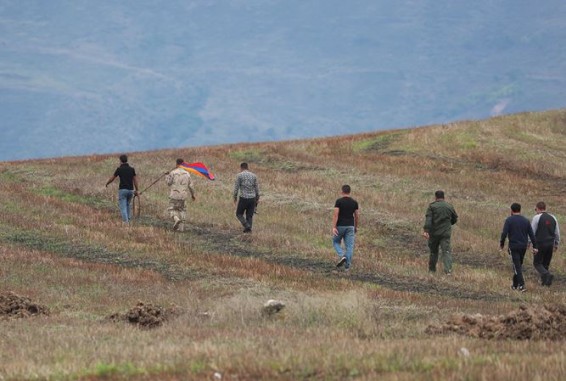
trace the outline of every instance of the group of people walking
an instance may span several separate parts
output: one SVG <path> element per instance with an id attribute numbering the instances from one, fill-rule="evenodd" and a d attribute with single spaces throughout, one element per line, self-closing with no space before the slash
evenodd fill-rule
<path id="1" fill-rule="evenodd" d="M 526 288 L 522 270 L 525 255 L 528 248 L 532 245 L 533 253 L 533 264 L 540 277 L 541 284 L 545 286 L 551 286 L 554 277 L 549 270 L 553 252 L 557 250 L 560 240 L 560 230 L 556 217 L 546 211 L 546 203 L 541 201 L 536 204 L 535 214 L 531 222 L 521 214 L 521 206 L 518 202 L 511 205 L 511 215 L 505 219 L 500 238 L 500 250 L 503 251 L 505 247 L 505 241 L 508 240 L 508 252 L 513 266 L 512 289 L 525 292 Z M 444 200 L 444 192 L 440 190 L 435 192 L 435 201 L 429 205 L 426 214 L 423 235 L 427 240 L 430 251 L 429 264 L 429 272 L 435 272 L 440 250 L 440 255 L 442 259 L 445 274 L 450 275 L 452 271 L 452 258 L 450 242 L 452 227 L 458 220 L 458 216 L 452 205 Z"/>
<path id="2" fill-rule="evenodd" d="M 183 231 L 186 220 L 186 201 L 190 194 L 191 200 L 196 201 L 194 188 L 190 174 L 182 166 L 185 161 L 181 158 L 177 158 L 175 169 L 166 173 L 165 181 L 169 188 L 169 203 L 168 212 L 173 221 L 172 229 L 176 231 Z M 257 176 L 249 170 L 249 166 L 246 162 L 240 164 L 240 172 L 236 177 L 233 193 L 234 202 L 236 206 L 236 216 L 244 228 L 244 233 L 252 233 L 253 218 L 260 196 L 259 185 Z M 120 165 L 106 183 L 106 187 L 119 177 L 118 203 L 123 222 L 128 225 L 132 219 L 132 199 L 142 193 L 139 189 L 138 180 L 135 169 L 129 165 L 127 155 L 120 155 Z"/>
<path id="3" fill-rule="evenodd" d="M 504 249 L 506 240 L 508 239 L 508 250 L 513 266 L 512 290 L 526 291 L 522 268 L 527 249 L 532 245 L 534 257 L 533 265 L 540 275 L 542 285 L 551 286 L 554 277 L 549 270 L 553 252 L 557 250 L 560 239 L 559 225 L 555 217 L 546 211 L 546 204 L 541 201 L 536 204 L 535 210 L 536 214 L 531 221 L 521 215 L 521 205 L 515 202 L 511 206 L 511 215 L 505 220 L 500 239 L 500 250 Z M 452 226 L 458 222 L 458 216 L 453 206 L 445 200 L 444 191 L 438 189 L 435 193 L 435 201 L 429 204 L 425 214 L 425 221 L 422 235 L 427 240 L 430 253 L 428 267 L 430 273 L 436 272 L 437 263 L 440 257 L 445 275 L 452 275 L 452 261 L 451 242 Z M 343 184 L 340 196 L 335 202 L 332 220 L 332 241 L 335 251 L 339 258 L 336 267 L 348 272 L 351 268 L 356 236 L 360 219 L 360 210 L 358 202 L 351 195 L 351 187 Z M 253 219 L 260 196 L 258 177 L 249 170 L 249 165 L 245 162 L 240 164 L 240 171 L 236 176 L 233 192 L 233 198 L 236 209 L 236 216 L 246 233 L 252 233 Z M 196 200 L 191 175 L 181 167 L 185 160 L 178 158 L 176 162 L 176 169 L 166 173 L 165 183 L 170 187 L 168 212 L 173 221 L 173 230 L 183 231 L 186 218 L 186 201 L 190 195 L 192 201 Z M 118 195 L 118 201 L 123 221 L 128 224 L 131 220 L 131 199 L 140 193 L 135 169 L 129 165 L 127 155 L 120 155 L 120 165 L 108 180 L 106 187 L 118 177 L 120 179 Z"/>
<path id="4" fill-rule="evenodd" d="M 542 285 L 547 286 L 551 286 L 554 276 L 550 273 L 549 268 L 553 253 L 558 247 L 560 240 L 560 232 L 558 223 L 556 217 L 546 211 L 546 206 L 545 202 L 541 201 L 536 204 L 535 209 L 536 214 L 531 222 L 521 214 L 521 206 L 518 202 L 511 205 L 511 214 L 505 221 L 501 235 L 500 242 L 500 250 L 504 249 L 505 241 L 508 237 L 508 251 L 512 260 L 514 273 L 513 278 L 512 289 L 524 292 L 526 288 L 522 270 L 523 261 L 528 247 L 532 246 L 534 267 L 540 276 Z"/>

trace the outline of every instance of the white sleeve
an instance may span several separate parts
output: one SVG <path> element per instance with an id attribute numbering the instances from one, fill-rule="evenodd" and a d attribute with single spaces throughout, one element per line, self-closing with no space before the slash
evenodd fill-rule
<path id="1" fill-rule="evenodd" d="M 555 216 L 551 216 L 555 219 L 556 224 L 555 227 L 555 246 L 559 246 L 558 245 L 560 241 L 560 231 L 558 222 Z"/>
<path id="2" fill-rule="evenodd" d="M 533 232 L 536 235 L 537 230 L 539 221 L 541 215 L 540 213 L 536 215 L 535 215 L 532 220 L 531 225 Z"/>

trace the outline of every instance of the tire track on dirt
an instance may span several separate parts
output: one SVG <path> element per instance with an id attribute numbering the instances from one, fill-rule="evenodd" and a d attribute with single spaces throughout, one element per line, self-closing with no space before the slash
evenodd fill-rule
<path id="1" fill-rule="evenodd" d="M 334 263 L 327 260 L 303 257 L 279 251 L 265 250 L 250 247 L 247 243 L 253 242 L 253 236 L 231 231 L 221 231 L 217 228 L 189 225 L 184 232 L 178 235 L 179 242 L 195 244 L 194 236 L 199 238 L 200 244 L 209 250 L 239 257 L 254 258 L 260 259 L 270 263 L 285 266 L 339 279 L 345 276 L 336 271 Z M 468 290 L 455 287 L 451 285 L 437 283 L 421 279 L 392 274 L 361 272 L 356 272 L 347 276 L 351 280 L 359 282 L 373 283 L 396 291 L 422 293 L 462 299 L 493 301 L 511 300 L 516 302 L 520 299 L 493 292 Z M 170 223 L 154 218 L 145 218 L 139 221 L 143 224 L 166 229 L 170 228 Z"/>
<path id="2" fill-rule="evenodd" d="M 9 243 L 24 247 L 30 249 L 53 253 L 63 257 L 77 259 L 86 262 L 119 266 L 132 269 L 141 269 L 153 271 L 159 273 L 167 280 L 171 281 L 194 280 L 205 276 L 200 275 L 188 268 L 183 268 L 179 266 L 155 260 L 142 258 L 132 258 L 131 253 L 125 252 L 114 252 L 100 246 L 92 246 L 50 237 L 46 237 L 36 232 L 30 231 L 23 232 L 19 231 L 4 231 L 0 240 Z"/>

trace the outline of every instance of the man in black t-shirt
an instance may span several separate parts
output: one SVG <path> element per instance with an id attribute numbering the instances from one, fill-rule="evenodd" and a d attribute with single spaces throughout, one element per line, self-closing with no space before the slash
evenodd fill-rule
<path id="1" fill-rule="evenodd" d="M 342 185 L 342 197 L 336 200 L 334 209 L 332 235 L 333 233 L 333 245 L 336 252 L 340 259 L 336 266 L 339 267 L 344 267 L 347 272 L 351 266 L 355 240 L 355 235 L 357 232 L 359 220 L 359 207 L 357 201 L 350 197 L 351 189 L 350 185 Z M 345 248 L 343 250 L 341 243 L 343 239 Z"/>
<path id="2" fill-rule="evenodd" d="M 137 195 L 139 188 L 135 169 L 128 164 L 128 159 L 127 155 L 121 155 L 120 158 L 121 165 L 115 171 L 113 175 L 107 180 L 106 187 L 118 177 L 120 178 L 118 196 L 118 202 L 123 221 L 124 223 L 129 223 L 131 219 L 131 201 L 134 195 Z"/>

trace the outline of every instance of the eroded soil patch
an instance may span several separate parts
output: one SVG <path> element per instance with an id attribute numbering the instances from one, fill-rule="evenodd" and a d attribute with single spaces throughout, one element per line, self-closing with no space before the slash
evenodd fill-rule
<path id="1" fill-rule="evenodd" d="M 179 315 L 180 311 L 178 307 L 172 307 L 166 308 L 148 303 L 138 302 L 138 304 L 125 313 L 115 313 L 107 317 L 107 320 L 114 322 L 126 322 L 137 326 L 141 328 L 150 329 L 159 327 L 168 321 Z"/>
<path id="2" fill-rule="evenodd" d="M 523 305 L 518 309 L 505 315 L 489 316 L 479 314 L 471 315 L 454 315 L 445 323 L 438 325 L 431 325 L 427 327 L 426 332 L 433 335 L 456 333 L 478 338 L 501 340 L 505 339 L 522 340 L 566 340 L 566 305 L 544 306 L 545 307 Z"/>
<path id="3" fill-rule="evenodd" d="M 12 292 L 0 292 L 0 319 L 15 318 L 25 318 L 38 315 L 49 315 L 49 310 L 46 306 L 38 304 L 32 302 L 30 298 L 20 296 Z"/>

